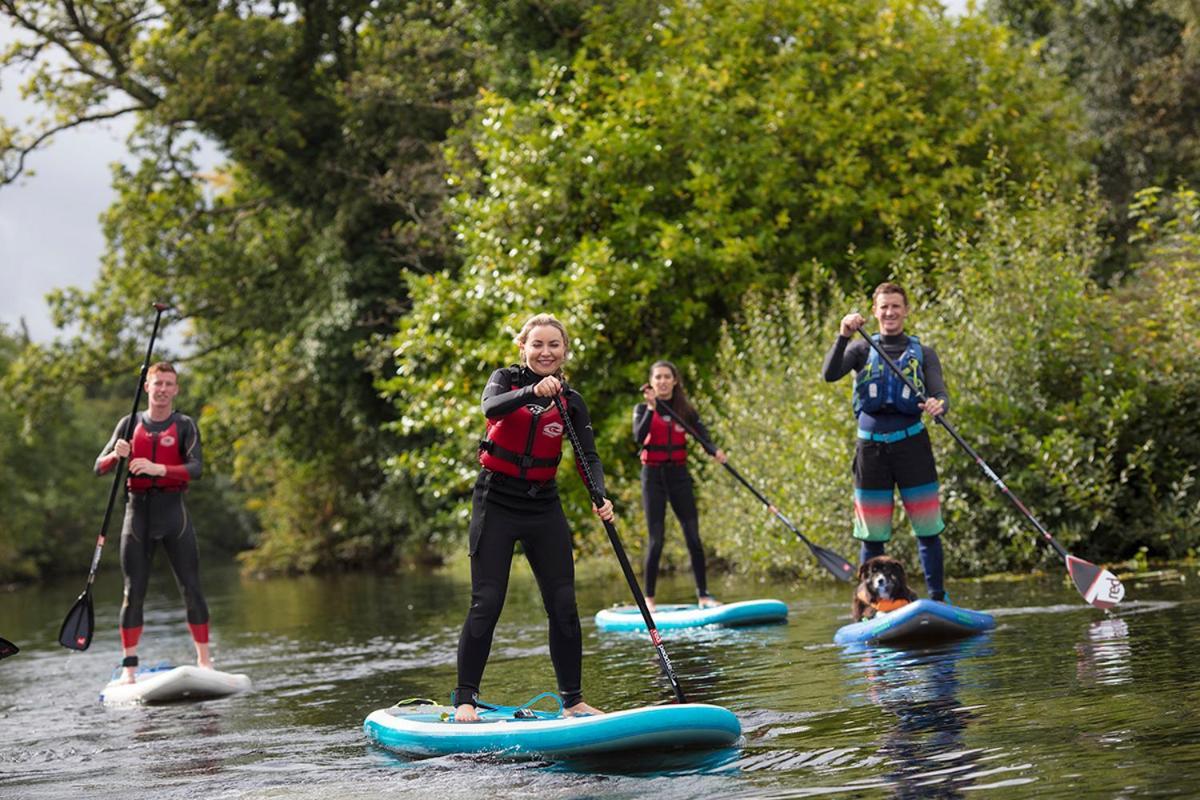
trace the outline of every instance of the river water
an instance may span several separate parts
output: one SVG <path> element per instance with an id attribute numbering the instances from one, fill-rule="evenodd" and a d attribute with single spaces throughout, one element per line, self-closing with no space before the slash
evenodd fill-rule
<path id="1" fill-rule="evenodd" d="M 56 644 L 58 628 L 83 580 L 0 593 L 0 635 L 22 646 L 22 653 L 0 661 L 0 798 L 315 798 L 436 797 L 440 799 L 497 797 L 863 797 L 1200 797 L 1200 643 L 1194 566 L 1127 580 L 1127 601 L 1113 614 L 1088 608 L 1060 575 L 1022 581 L 949 583 L 954 602 L 996 614 L 997 630 L 947 648 L 920 650 L 844 649 L 831 644 L 835 628 L 848 621 L 849 588 L 831 583 L 786 584 L 725 577 L 712 588 L 726 601 L 772 596 L 790 605 L 787 625 L 665 633 L 666 645 L 689 700 L 724 705 L 739 715 L 745 735 L 736 747 L 703 753 L 646 753 L 595 762 L 511 763 L 475 756 L 409 760 L 369 745 L 360 728 L 366 713 L 412 696 L 445 700 L 454 684 L 456 643 L 470 591 L 465 575 L 442 572 L 252 580 L 210 563 L 205 575 L 218 668 L 251 675 L 256 689 L 237 698 L 154 707 L 106 708 L 96 699 L 119 657 L 116 618 L 120 594 L 119 575 L 102 573 L 96 588 L 96 640 L 86 653 L 70 653 Z M 629 597 L 619 576 L 580 577 L 578 591 L 585 638 L 584 686 L 587 700 L 607 710 L 671 701 L 646 635 L 600 633 L 591 621 L 594 611 Z M 519 557 L 482 692 L 491 701 L 516 705 L 554 685 L 539 594 Z M 143 661 L 189 662 L 191 647 L 176 589 L 163 563 L 151 589 L 141 650 Z M 660 583 L 659 601 L 687 602 L 687 577 L 666 576 Z"/>

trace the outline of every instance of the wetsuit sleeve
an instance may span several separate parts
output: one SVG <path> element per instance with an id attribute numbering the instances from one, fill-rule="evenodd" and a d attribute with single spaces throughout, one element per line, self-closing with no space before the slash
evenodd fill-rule
<path id="1" fill-rule="evenodd" d="M 99 476 L 111 472 L 120 460 L 113 450 L 117 441 L 123 436 L 125 427 L 130 419 L 126 414 L 117 424 L 110 439 L 104 447 L 94 463 L 94 473 Z"/>
<path id="2" fill-rule="evenodd" d="M 497 370 L 491 375 L 482 395 L 482 409 L 486 417 L 490 419 L 505 416 L 523 405 L 533 394 L 534 385 L 527 386 L 512 392 L 512 382 L 511 371 L 505 367 Z"/>
<path id="3" fill-rule="evenodd" d="M 645 403 L 638 403 L 633 410 L 633 437 L 636 444 L 641 445 L 644 441 L 650 430 L 652 418 L 652 413 Z"/>
<path id="4" fill-rule="evenodd" d="M 179 428 L 182 439 L 181 448 L 185 463 L 180 465 L 167 465 L 165 477 L 187 482 L 199 478 L 202 472 L 202 452 L 200 436 L 197 424 L 190 417 L 180 416 L 179 421 Z"/>
<path id="5" fill-rule="evenodd" d="M 578 439 L 582 452 L 576 452 L 577 467 L 583 476 L 581 461 L 587 464 L 597 490 L 601 496 L 607 496 L 602 465 L 596 449 L 594 433 L 588 409 L 581 396 L 573 390 L 568 397 L 567 410 Z"/>
<path id="6" fill-rule="evenodd" d="M 939 399 L 943 402 L 947 411 L 949 410 L 949 399 L 939 358 L 933 348 L 921 344 L 924 354 L 924 363 L 922 367 L 927 391 L 927 396 Z"/>
<path id="7" fill-rule="evenodd" d="M 823 368 L 823 377 L 826 382 L 835 382 L 852 371 L 860 370 L 866 364 L 865 343 L 860 347 L 857 341 L 852 343 L 849 337 L 839 335 L 826 356 Z"/>

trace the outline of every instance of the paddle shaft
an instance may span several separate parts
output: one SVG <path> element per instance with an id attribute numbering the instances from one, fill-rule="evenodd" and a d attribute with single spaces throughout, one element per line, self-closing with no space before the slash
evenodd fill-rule
<path id="1" fill-rule="evenodd" d="M 940 414 L 934 417 L 935 422 L 943 427 L 966 453 L 970 456 L 986 475 L 1030 522 L 1042 536 L 1064 560 L 1068 558 L 1068 553 L 981 457 L 959 434 L 950 422 L 944 419 L 944 415 Z M 859 327 L 858 332 L 914 394 L 921 403 L 927 399 L 901 370 L 892 358 L 886 354 L 882 348 L 874 339 Z"/>
<path id="2" fill-rule="evenodd" d="M 602 521 L 624 576 L 639 609 L 657 653 L 662 670 L 668 679 L 679 704 L 687 702 L 682 688 L 675 674 L 673 666 L 635 576 L 614 524 L 608 520 Z M 567 409 L 559 395 L 554 395 L 553 401 L 562 419 L 564 427 L 572 443 L 584 482 L 593 503 L 597 508 L 602 507 L 605 499 L 596 485 Z"/>
<path id="3" fill-rule="evenodd" d="M 800 539 L 829 571 L 840 579 L 850 581 L 855 573 L 853 566 L 839 555 L 817 545 L 811 541 L 773 504 L 750 483 L 730 464 L 723 462 L 722 466 L 761 502 L 790 530 Z M 705 440 L 694 428 L 672 409 L 666 414 L 662 413 L 659 401 L 655 399 L 654 410 L 662 417 L 675 420 L 689 434 L 707 449 L 713 451 L 717 449 L 712 443 Z"/>

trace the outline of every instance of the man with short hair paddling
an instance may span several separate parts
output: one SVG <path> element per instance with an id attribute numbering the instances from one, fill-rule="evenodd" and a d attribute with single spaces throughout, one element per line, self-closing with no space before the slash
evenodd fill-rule
<path id="1" fill-rule="evenodd" d="M 866 341 L 851 341 L 851 336 L 865 324 L 864 316 L 854 311 L 840 321 L 839 335 L 825 358 L 823 377 L 833 383 L 854 370 L 853 408 L 858 422 L 857 444 L 853 464 L 855 488 L 854 536 L 862 541 L 859 563 L 884 554 L 886 542 L 891 538 L 895 487 L 899 488 L 905 511 L 917 537 L 920 560 L 931 599 L 944 602 L 942 532 L 944 525 L 940 508 L 938 476 L 929 436 L 921 417 L 923 412 L 935 417 L 946 412 L 948 398 L 939 359 L 934 349 L 903 332 L 909 308 L 905 290 L 895 283 L 886 282 L 875 288 L 872 312 L 881 329 L 873 338 L 927 399 L 921 402 Z"/>
<path id="2" fill-rule="evenodd" d="M 213 668 L 209 648 L 209 611 L 199 581 L 199 561 L 196 535 L 183 499 L 190 481 L 199 477 L 202 470 L 201 442 L 197 424 L 189 417 L 174 411 L 173 404 L 178 391 L 177 372 L 169 362 L 160 362 L 149 367 L 144 387 L 148 397 L 147 411 L 138 414 L 131 442 L 122 438 L 129 418 L 124 416 L 94 464 L 97 476 L 113 470 L 122 458 L 129 458 L 126 509 L 121 537 L 121 563 L 124 576 L 124 596 L 119 625 L 123 654 L 124 682 L 133 684 L 138 663 L 137 649 L 143 626 L 143 606 L 155 550 L 161 543 L 186 604 L 188 625 L 195 645 L 198 667 Z"/>

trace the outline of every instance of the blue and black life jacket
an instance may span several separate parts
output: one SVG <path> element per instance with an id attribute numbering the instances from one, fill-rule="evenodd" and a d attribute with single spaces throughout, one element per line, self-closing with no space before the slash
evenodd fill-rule
<path id="1" fill-rule="evenodd" d="M 871 347 L 866 365 L 856 375 L 853 396 L 853 409 L 856 417 L 863 413 L 873 414 L 883 411 L 919 417 L 922 412 L 918 405 L 918 397 L 913 395 L 912 390 L 885 364 L 877 351 Z M 915 385 L 921 396 L 925 396 L 925 385 L 923 371 L 923 350 L 917 336 L 909 335 L 907 349 L 896 362 L 905 376 Z M 873 334 L 872 339 L 878 343 L 880 339 L 879 334 Z"/>

